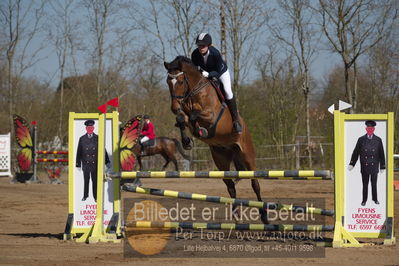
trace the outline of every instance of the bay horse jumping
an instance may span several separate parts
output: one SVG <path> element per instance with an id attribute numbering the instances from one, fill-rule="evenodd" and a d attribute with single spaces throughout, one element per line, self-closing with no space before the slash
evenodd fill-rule
<path id="1" fill-rule="evenodd" d="M 182 56 L 178 56 L 170 63 L 164 62 L 164 65 L 168 72 L 167 83 L 169 87 L 171 98 L 171 110 L 176 116 L 176 126 L 180 128 L 183 147 L 186 149 L 192 149 L 192 140 L 185 134 L 185 128 L 188 127 L 192 135 L 209 145 L 214 162 L 218 169 L 222 171 L 229 171 L 232 161 L 237 171 L 242 171 L 247 170 L 252 171 L 256 171 L 255 156 L 255 152 L 249 130 L 243 118 L 239 117 L 240 122 L 243 128 L 242 134 L 234 133 L 231 114 L 215 88 L 208 79 L 203 77 L 197 67 L 193 64 L 189 58 Z M 235 182 L 230 179 L 223 179 L 231 198 L 236 198 Z M 260 186 L 258 180 L 252 178 L 251 183 L 252 187 L 257 197 L 258 201 L 262 201 L 260 190 Z M 263 223 L 267 223 L 267 214 L 265 209 L 259 209 Z M 237 206 L 233 206 L 233 211 L 238 212 Z"/>
<path id="2" fill-rule="evenodd" d="M 185 154 L 181 144 L 178 140 L 174 138 L 164 137 L 157 137 L 153 140 L 148 141 L 150 142 L 154 141 L 154 145 L 145 145 L 144 150 L 144 155 L 141 154 L 141 147 L 139 143 L 137 143 L 133 146 L 132 151 L 135 155 L 139 165 L 140 171 L 142 170 L 142 164 L 141 157 L 151 156 L 159 154 L 165 159 L 166 163 L 162 166 L 162 171 L 164 171 L 170 162 L 173 162 L 176 171 L 178 171 L 178 167 L 177 160 L 175 155 L 177 151 L 181 154 L 184 159 L 191 161 L 191 158 Z"/>

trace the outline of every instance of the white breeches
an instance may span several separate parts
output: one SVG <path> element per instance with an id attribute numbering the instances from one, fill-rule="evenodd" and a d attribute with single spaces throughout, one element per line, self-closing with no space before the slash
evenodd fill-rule
<path id="1" fill-rule="evenodd" d="M 229 70 L 228 70 L 222 74 L 219 79 L 222 83 L 224 88 L 225 94 L 226 99 L 229 100 L 233 98 L 233 94 L 231 86 L 231 81 L 230 77 Z"/>
<path id="2" fill-rule="evenodd" d="M 140 142 L 141 144 L 149 140 L 149 137 L 147 136 L 145 136 L 141 138 Z"/>

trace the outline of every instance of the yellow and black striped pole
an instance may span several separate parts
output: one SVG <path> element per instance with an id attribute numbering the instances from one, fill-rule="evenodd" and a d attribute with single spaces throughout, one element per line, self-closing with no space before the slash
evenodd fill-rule
<path id="1" fill-rule="evenodd" d="M 132 221 L 134 222 L 127 223 L 125 227 L 144 228 L 154 228 L 193 229 L 198 230 L 202 229 L 215 230 L 239 230 L 262 231 L 316 231 L 320 232 L 333 231 L 335 226 L 331 225 L 306 225 L 272 224 L 245 224 L 223 223 L 203 223 L 181 222 L 163 222 L 141 221 Z"/>
<path id="2" fill-rule="evenodd" d="M 291 180 L 332 180 L 331 172 L 328 170 L 286 170 L 284 171 L 266 170 L 264 171 L 155 171 L 125 172 L 108 174 L 108 177 L 115 178 L 131 179 L 132 178 L 203 178 L 226 179 L 234 179 L 238 178 L 243 179 L 268 179 Z"/>
<path id="3" fill-rule="evenodd" d="M 168 190 L 148 188 L 133 186 L 124 185 L 123 189 L 127 191 L 136 193 L 153 195 L 166 197 L 177 198 L 210 202 L 214 203 L 229 204 L 241 206 L 245 206 L 258 208 L 262 208 L 276 210 L 284 210 L 301 213 L 309 213 L 328 216 L 334 216 L 334 210 L 327 210 L 319 208 L 311 207 L 306 207 L 296 206 L 288 204 L 284 204 L 249 200 L 230 198 L 223 197 L 217 196 L 210 196 L 202 194 L 183 192 Z"/>

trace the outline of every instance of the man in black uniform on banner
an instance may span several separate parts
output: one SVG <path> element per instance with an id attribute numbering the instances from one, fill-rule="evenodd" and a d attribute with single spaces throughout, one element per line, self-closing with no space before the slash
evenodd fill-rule
<path id="1" fill-rule="evenodd" d="M 76 166 L 79 170 L 83 170 L 84 182 L 84 194 L 82 200 L 83 202 L 88 198 L 89 192 L 89 182 L 91 177 L 92 183 L 92 188 L 93 196 L 96 202 L 97 196 L 97 171 L 98 163 L 97 165 L 98 153 L 98 136 L 94 132 L 94 120 L 87 120 L 84 124 L 86 127 L 86 131 L 87 133 L 80 137 L 77 150 L 76 159 Z M 110 168 L 110 161 L 107 153 L 105 149 L 105 162 L 108 168 Z"/>
<path id="2" fill-rule="evenodd" d="M 351 160 L 349 164 L 348 169 L 350 172 L 354 167 L 360 154 L 360 159 L 363 188 L 362 193 L 362 200 L 361 205 L 365 206 L 368 196 L 368 185 L 371 177 L 372 199 L 376 204 L 380 204 L 377 197 L 377 177 L 379 172 L 383 173 L 386 168 L 385 161 L 385 155 L 383 146 L 381 138 L 373 134 L 374 133 L 376 122 L 371 120 L 365 122 L 366 126 L 366 130 L 367 134 L 359 138 L 352 154 Z"/>

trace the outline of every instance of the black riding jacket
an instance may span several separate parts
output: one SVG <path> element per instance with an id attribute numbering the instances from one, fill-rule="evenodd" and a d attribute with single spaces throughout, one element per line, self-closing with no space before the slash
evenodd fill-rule
<path id="1" fill-rule="evenodd" d="M 228 68 L 226 63 L 222 58 L 221 54 L 220 53 L 217 49 L 210 45 L 209 49 L 209 53 L 206 65 L 204 62 L 204 59 L 200 52 L 198 48 L 197 48 L 192 52 L 191 59 L 194 65 L 199 66 L 204 70 L 208 72 L 209 74 L 209 78 L 211 78 L 215 77 L 219 79 L 222 74 L 226 72 Z"/>

